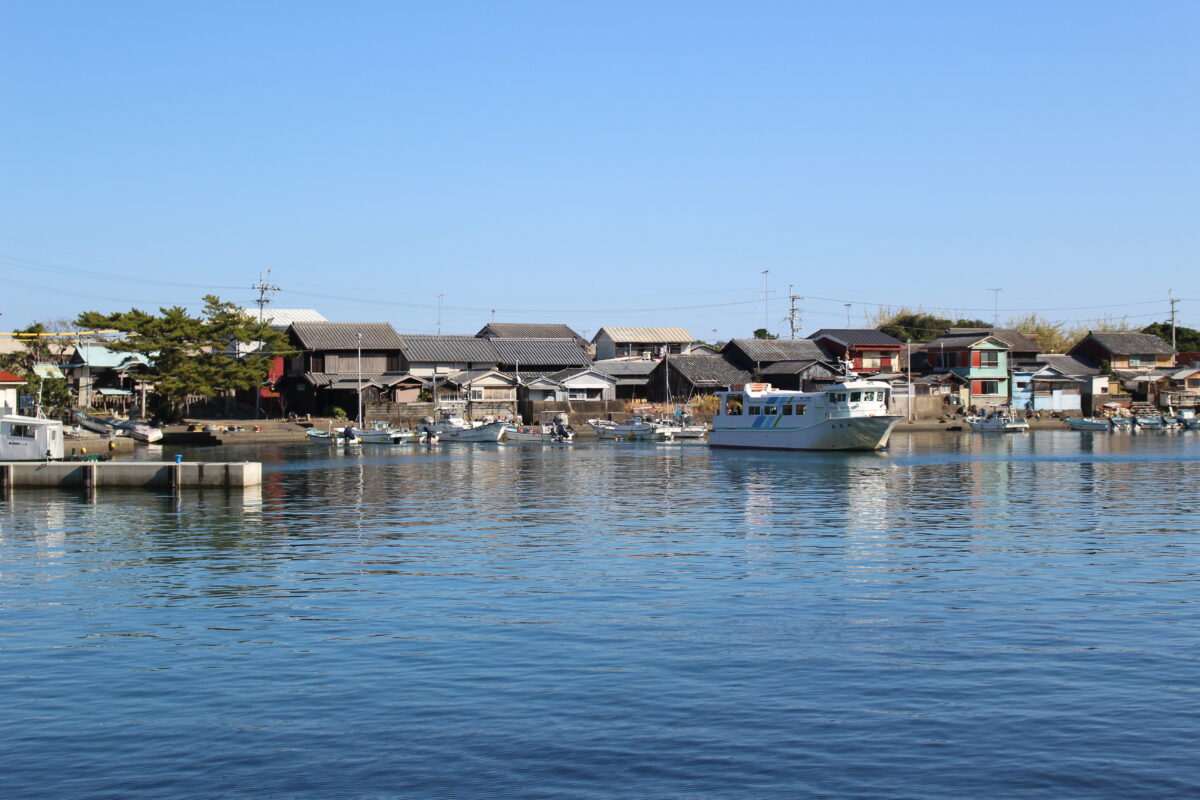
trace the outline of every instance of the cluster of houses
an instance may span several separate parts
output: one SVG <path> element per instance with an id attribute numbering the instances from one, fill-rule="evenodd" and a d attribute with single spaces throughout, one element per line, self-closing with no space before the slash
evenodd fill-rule
<path id="1" fill-rule="evenodd" d="M 841 380 L 846 369 L 890 383 L 901 410 L 916 403 L 923 416 L 939 413 L 943 405 L 984 408 L 1010 403 L 1019 408 L 1091 414 L 1105 404 L 1139 401 L 1177 407 L 1200 406 L 1200 353 L 1178 353 L 1159 337 L 1143 333 L 1093 332 L 1064 354 L 1047 353 L 1029 336 L 1010 329 L 952 328 L 935 340 L 913 347 L 875 329 L 821 329 L 802 339 L 734 338 L 718 348 L 701 342 L 684 328 L 605 326 L 587 341 L 565 324 L 491 322 L 473 335 L 400 335 L 389 323 L 330 323 L 313 310 L 269 310 L 271 326 L 286 332 L 296 355 L 276 359 L 266 384 L 251 402 L 268 414 L 323 414 L 335 407 L 352 411 L 362 397 L 363 404 L 471 403 L 514 408 L 523 401 L 566 403 L 604 401 L 686 403 L 741 382 L 764 381 L 781 388 L 811 390 Z M 78 344 L 62 366 L 81 407 L 137 407 L 145 386 L 139 382 L 140 356 L 116 352 L 95 342 Z"/>

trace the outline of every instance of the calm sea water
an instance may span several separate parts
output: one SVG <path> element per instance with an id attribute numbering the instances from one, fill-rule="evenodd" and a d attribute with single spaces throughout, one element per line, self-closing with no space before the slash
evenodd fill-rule
<path id="1" fill-rule="evenodd" d="M 703 447 L 604 445 L 549 448 L 441 446 L 341 454 L 306 446 L 192 453 L 266 461 L 262 492 L 187 494 L 180 503 L 148 492 L 105 492 L 94 506 L 69 493 L 21 493 L 0 508 L 0 797 L 7 798 L 709 798 L 1193 798 L 1200 795 L 1200 522 L 1200 435 L 1135 436 L 1040 432 L 1013 436 L 901 435 L 887 454 L 716 453 Z"/>

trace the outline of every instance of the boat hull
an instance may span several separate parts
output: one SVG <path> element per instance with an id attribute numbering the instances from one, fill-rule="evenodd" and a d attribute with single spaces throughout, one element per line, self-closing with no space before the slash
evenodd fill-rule
<path id="1" fill-rule="evenodd" d="M 1111 426 L 1107 420 L 1081 419 L 1068 418 L 1066 421 L 1068 425 L 1072 430 L 1083 431 L 1093 431 L 1106 432 L 1111 430 Z"/>
<path id="2" fill-rule="evenodd" d="M 829 418 L 804 428 L 713 428 L 709 434 L 709 445 L 715 448 L 791 450 L 878 450 L 886 447 L 893 429 L 900 420 L 901 416 L 872 416 L 865 417 Z"/>
<path id="3" fill-rule="evenodd" d="M 438 435 L 441 442 L 482 443 L 493 443 L 501 441 L 505 435 L 507 424 L 503 422 L 494 422 L 470 428 L 428 426 L 428 430 Z"/>

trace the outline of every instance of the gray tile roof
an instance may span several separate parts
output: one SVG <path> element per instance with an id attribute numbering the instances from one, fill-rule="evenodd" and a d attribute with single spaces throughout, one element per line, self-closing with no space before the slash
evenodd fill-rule
<path id="1" fill-rule="evenodd" d="M 753 381 L 752 375 L 720 355 L 701 354 L 672 356 L 664 360 L 662 369 L 668 369 L 683 376 L 693 385 L 699 387 L 727 387 L 732 384 Z"/>
<path id="2" fill-rule="evenodd" d="M 894 337 L 875 329 L 821 329 L 811 334 L 807 338 L 813 340 L 826 337 L 842 342 L 849 346 L 872 346 L 903 347 L 904 343 Z"/>
<path id="3" fill-rule="evenodd" d="M 644 343 L 667 344 L 681 344 L 693 342 L 695 338 L 683 327 L 647 327 L 605 326 L 600 329 L 593 338 L 593 342 L 597 341 L 601 334 L 605 334 L 616 343 Z"/>
<path id="4" fill-rule="evenodd" d="M 489 340 L 498 356 L 499 363 L 507 365 L 551 366 L 560 367 L 589 365 L 591 361 L 589 354 L 576 340 L 556 338 L 546 339 L 508 339 L 496 338 Z"/>
<path id="5" fill-rule="evenodd" d="M 405 342 L 388 323 L 295 322 L 289 327 L 304 349 L 342 351 L 355 350 L 359 345 L 357 334 L 362 333 L 361 345 L 363 349 L 378 350 L 400 350 L 404 348 Z"/>
<path id="6" fill-rule="evenodd" d="M 921 346 L 919 350 L 928 351 L 935 351 L 945 348 L 967 348 L 989 337 L 995 338 L 1011 349 L 1012 345 L 998 336 L 994 336 L 987 331 L 971 332 L 947 333 L 940 337 Z"/>
<path id="7" fill-rule="evenodd" d="M 1167 342 L 1155 335 L 1151 334 L 1131 332 L 1091 332 L 1085 339 L 1090 339 L 1111 353 L 1119 355 L 1152 354 L 1172 354 L 1176 352 Z"/>
<path id="8" fill-rule="evenodd" d="M 654 370 L 658 362 L 653 360 L 635 359 L 631 360 L 617 359 L 596 360 L 591 366 L 596 370 L 616 377 L 623 378 L 646 377 Z"/>
<path id="9" fill-rule="evenodd" d="M 991 335 L 1007 344 L 1014 350 L 1020 352 L 1042 353 L 1042 349 L 1034 340 L 1025 334 L 1014 329 L 962 328 L 950 328 L 947 335 L 964 334 L 974 334 Z"/>
<path id="10" fill-rule="evenodd" d="M 1072 376 L 1080 376 L 1098 374 L 1097 369 L 1086 363 L 1071 356 L 1060 354 L 1043 354 L 1037 359 L 1037 363 L 1050 367 L 1065 375 Z"/>
<path id="11" fill-rule="evenodd" d="M 576 332 L 565 324 L 522 323 L 507 323 L 491 322 L 478 332 L 477 337 L 490 338 L 527 338 L 550 339 L 576 339 L 580 338 Z"/>
<path id="12" fill-rule="evenodd" d="M 471 336 L 457 335 L 417 335 L 409 334 L 404 337 L 405 344 L 404 353 L 410 363 L 476 363 L 497 365 L 501 362 L 491 341 Z"/>
<path id="13" fill-rule="evenodd" d="M 305 374 L 305 379 L 315 388 L 355 389 L 358 384 L 358 373 L 335 373 L 309 372 Z M 423 379 L 407 373 L 362 373 L 362 386 L 373 384 L 379 386 L 390 387 L 407 380 L 415 380 L 424 383 Z"/>
<path id="14" fill-rule="evenodd" d="M 804 375 L 808 377 L 840 377 L 840 373 L 832 371 L 821 362 L 814 360 L 790 360 L 776 362 L 760 369 L 761 376 L 788 375 Z"/>
<path id="15" fill-rule="evenodd" d="M 823 361 L 829 358 L 814 340 L 808 339 L 789 340 L 791 339 L 767 340 L 748 338 L 746 339 L 732 339 L 726 346 L 727 350 L 731 346 L 742 353 L 749 361 L 763 364 L 791 360 L 812 360 Z"/>
<path id="16" fill-rule="evenodd" d="M 613 376 L 590 367 L 578 367 L 559 371 L 547 377 L 560 383 L 568 379 L 584 373 L 591 372 L 613 381 L 614 385 L 617 383 L 617 379 Z"/>

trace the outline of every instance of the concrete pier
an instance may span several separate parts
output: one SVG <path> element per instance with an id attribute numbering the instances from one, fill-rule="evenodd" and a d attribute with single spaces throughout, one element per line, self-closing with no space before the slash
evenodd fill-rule
<path id="1" fill-rule="evenodd" d="M 14 489 L 33 488 L 78 488 L 91 493 L 107 488 L 164 488 L 178 491 L 203 488 L 234 489 L 262 485 L 262 465 L 258 462 L 167 462 L 129 461 L 125 462 L 0 462 L 0 497 L 10 497 Z"/>

